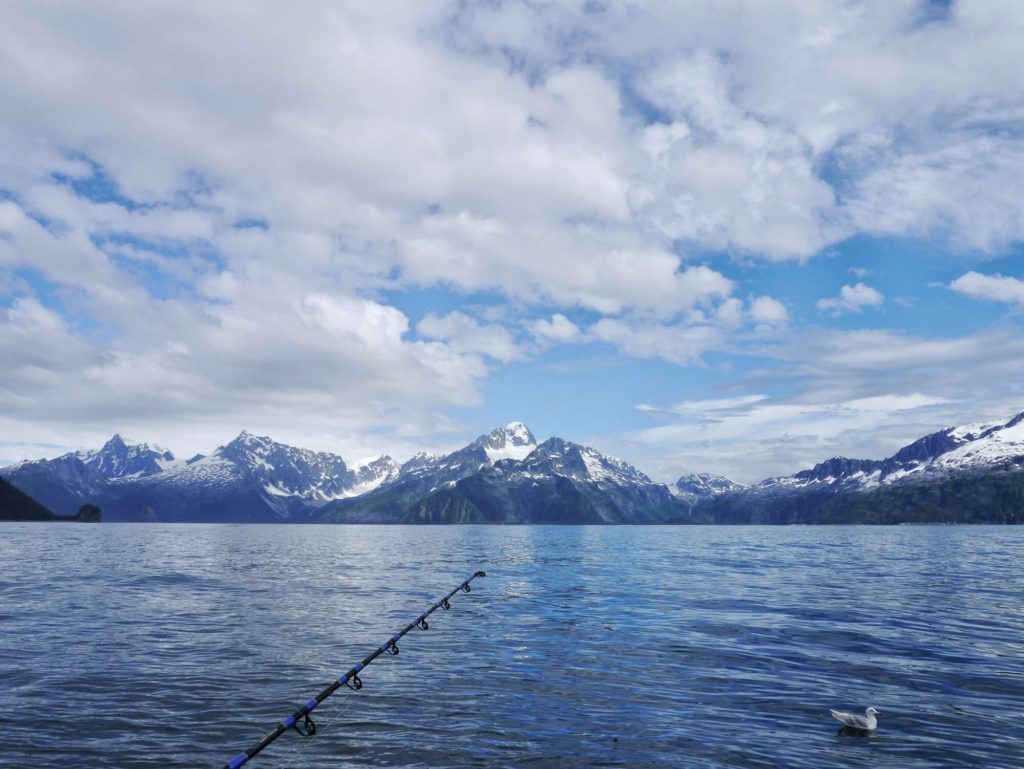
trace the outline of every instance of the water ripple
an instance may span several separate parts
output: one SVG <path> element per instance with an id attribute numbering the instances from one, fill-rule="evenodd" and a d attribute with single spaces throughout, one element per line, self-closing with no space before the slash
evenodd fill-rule
<path id="1" fill-rule="evenodd" d="M 483 567 L 489 575 L 472 594 L 453 598 L 453 610 L 434 614 L 429 632 L 408 635 L 398 658 L 381 660 L 365 672 L 363 692 L 340 691 L 316 711 L 321 733 L 309 741 L 289 733 L 251 763 L 256 767 L 814 767 L 1024 767 L 1024 528 L 994 527 L 811 528 L 213 526 L 8 524 L 0 536 L 0 767 L 219 767 L 470 572 Z M 883 710 L 881 728 L 873 735 L 838 734 L 829 707 L 859 708 L 871 703 Z"/>

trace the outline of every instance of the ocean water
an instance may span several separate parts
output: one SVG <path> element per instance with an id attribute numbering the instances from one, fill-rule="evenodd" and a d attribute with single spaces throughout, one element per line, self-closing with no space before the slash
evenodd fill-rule
<path id="1" fill-rule="evenodd" d="M 478 568 L 489 573 L 430 618 L 430 631 L 411 631 L 397 656 L 383 656 L 363 672 L 363 691 L 340 690 L 312 714 L 320 733 L 309 739 L 290 731 L 247 765 L 254 767 L 896 767 L 1023 767 L 1024 753 L 1024 527 L 448 527 L 3 524 L 0 528 L 0 767 L 220 767 Z M 869 704 L 884 712 L 875 734 L 840 734 L 828 708 L 862 709 Z"/>

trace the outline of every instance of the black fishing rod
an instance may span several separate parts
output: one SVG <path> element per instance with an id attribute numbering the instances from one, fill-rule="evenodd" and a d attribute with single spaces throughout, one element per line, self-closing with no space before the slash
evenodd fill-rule
<path id="1" fill-rule="evenodd" d="M 322 702 L 343 685 L 358 691 L 363 685 L 358 673 L 382 654 L 386 652 L 394 656 L 399 653 L 397 642 L 416 626 L 425 632 L 429 627 L 426 619 L 437 609 L 451 609 L 450 600 L 460 590 L 466 593 L 471 592 L 470 582 L 477 577 L 487 576 L 483 570 L 477 572 L 435 603 L 429 609 L 340 677 L 307 702 L 294 713 L 279 724 L 251 747 L 230 760 L 222 769 L 237 769 L 263 750 L 290 728 L 294 728 L 301 736 L 308 737 L 316 734 L 316 725 L 309 717 L 310 713 Z"/>

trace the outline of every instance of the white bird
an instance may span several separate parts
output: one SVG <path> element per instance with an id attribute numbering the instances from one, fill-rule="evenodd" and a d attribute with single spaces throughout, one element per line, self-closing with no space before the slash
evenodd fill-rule
<path id="1" fill-rule="evenodd" d="M 882 714 L 873 707 L 868 707 L 865 712 L 865 716 L 862 716 L 842 711 L 830 710 L 832 716 L 846 726 L 857 729 L 871 731 L 876 729 L 877 725 L 877 716 Z"/>

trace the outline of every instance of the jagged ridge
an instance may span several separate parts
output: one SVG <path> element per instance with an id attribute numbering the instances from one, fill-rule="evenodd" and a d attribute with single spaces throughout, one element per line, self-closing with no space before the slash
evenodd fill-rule
<path id="1" fill-rule="evenodd" d="M 208 455 L 180 461 L 169 451 L 115 435 L 97 451 L 73 452 L 54 459 L 20 463 L 4 471 L 12 483 L 54 511 L 71 514 L 85 502 L 98 502 L 109 520 L 412 522 L 563 522 L 586 523 L 736 521 L 757 518 L 772 522 L 808 521 L 835 496 L 917 485 L 942 484 L 952 478 L 1005 472 L 1024 467 L 1024 416 L 1023 412 L 1005 423 L 977 424 L 948 428 L 920 438 L 884 460 L 833 458 L 791 476 L 769 479 L 749 489 L 710 473 L 682 477 L 669 490 L 624 461 L 555 437 L 539 444 L 527 427 L 518 421 L 480 436 L 463 448 L 442 457 L 419 453 L 400 466 L 387 455 L 350 467 L 340 456 L 288 446 L 246 431 Z"/>

